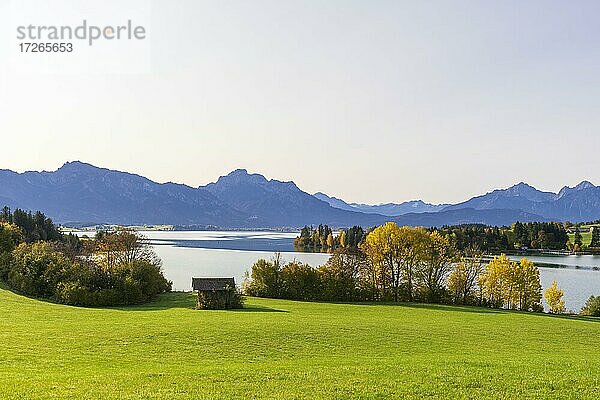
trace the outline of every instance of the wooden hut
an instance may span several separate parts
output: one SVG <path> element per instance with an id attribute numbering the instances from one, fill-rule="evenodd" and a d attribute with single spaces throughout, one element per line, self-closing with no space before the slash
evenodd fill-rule
<path id="1" fill-rule="evenodd" d="M 242 308 L 242 300 L 240 295 L 236 288 L 234 278 L 192 278 L 192 289 L 198 292 L 197 309 L 227 309 Z"/>

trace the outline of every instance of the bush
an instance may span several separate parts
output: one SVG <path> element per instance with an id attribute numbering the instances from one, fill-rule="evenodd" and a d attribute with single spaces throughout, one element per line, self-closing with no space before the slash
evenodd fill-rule
<path id="1" fill-rule="evenodd" d="M 319 267 L 317 271 L 319 275 L 322 294 L 321 299 L 328 301 L 352 301 L 360 298 L 358 273 L 360 261 L 360 257 L 354 254 L 350 254 L 345 251 L 336 250 L 331 256 L 327 263 Z"/>
<path id="2" fill-rule="evenodd" d="M 251 296 L 302 300 L 351 301 L 374 298 L 370 281 L 361 287 L 360 271 L 365 269 L 366 259 L 362 253 L 357 250 L 349 249 L 337 249 L 332 255 L 326 264 L 315 269 L 309 265 L 295 262 L 283 264 L 277 253 L 271 262 L 262 259 L 257 261 L 251 268 L 251 279 L 247 276 L 243 286 L 244 293 Z"/>
<path id="3" fill-rule="evenodd" d="M 281 271 L 281 297 L 286 299 L 297 300 L 315 300 L 319 298 L 321 294 L 319 276 L 316 270 L 307 264 L 293 262 L 284 266 Z"/>
<path id="4" fill-rule="evenodd" d="M 6 253 L 0 253 L 0 281 L 7 281 L 8 277 L 9 270 L 12 263 L 12 253 L 8 253 L 4 252 Z"/>
<path id="5" fill-rule="evenodd" d="M 12 262 L 12 253 L 14 249 L 23 239 L 20 229 L 15 225 L 0 221 L 0 280 L 6 281 L 8 277 L 8 273 Z"/>
<path id="6" fill-rule="evenodd" d="M 55 249 L 50 243 L 38 242 L 30 245 L 23 243 L 13 251 L 7 267 L 7 282 L 11 288 L 26 295 L 47 299 L 65 304 L 81 306 L 108 306 L 145 303 L 152 300 L 160 294 L 171 290 L 171 283 L 164 278 L 160 265 L 147 260 L 137 259 L 128 262 L 124 261 L 114 265 L 111 269 L 105 269 L 92 262 L 82 260 L 74 261 Z M 4 255 L 0 260 L 0 264 L 5 265 L 2 261 Z"/>
<path id="7" fill-rule="evenodd" d="M 122 302 L 126 304 L 131 304 L 148 302 L 161 293 L 167 292 L 171 290 L 171 282 L 167 281 L 162 274 L 160 266 L 156 265 L 144 260 L 138 260 L 118 265 L 116 275 L 118 279 L 118 286 L 123 297 Z"/>
<path id="8" fill-rule="evenodd" d="M 58 283 L 66 280 L 69 273 L 72 267 L 72 262 L 65 257 L 60 253 L 53 250 L 50 244 L 43 242 L 39 242 L 31 245 L 21 244 L 13 251 L 11 264 L 8 273 L 8 283 L 11 287 L 20 292 L 30 296 L 54 299 Z"/>
<path id="9" fill-rule="evenodd" d="M 263 259 L 259 259 L 252 267 L 251 272 L 251 281 L 246 284 L 244 288 L 246 294 L 253 296 L 271 298 L 278 298 L 281 290 L 281 265 L 279 256 L 276 255 L 272 262 L 267 261 Z"/>
<path id="10" fill-rule="evenodd" d="M 580 314 L 582 315 L 599 317 L 600 315 L 600 296 L 591 296 L 587 301 L 583 308 L 581 310 Z"/>
<path id="11" fill-rule="evenodd" d="M 93 295 L 88 288 L 80 286 L 80 282 L 61 282 L 57 289 L 58 298 L 60 298 L 64 304 L 79 306 L 90 306 L 99 305 Z"/>
<path id="12" fill-rule="evenodd" d="M 235 288 L 228 288 L 228 290 L 223 291 L 199 292 L 198 295 L 197 308 L 200 309 L 210 310 L 223 309 L 242 309 L 244 300 L 240 292 Z"/>

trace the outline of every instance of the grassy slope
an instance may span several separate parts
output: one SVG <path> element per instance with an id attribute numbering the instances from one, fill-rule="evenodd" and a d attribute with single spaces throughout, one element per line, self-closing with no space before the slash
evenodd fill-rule
<path id="1" fill-rule="evenodd" d="M 582 244 L 585 246 L 589 246 L 589 245 L 591 242 L 591 233 L 589 232 L 581 232 L 582 240 Z M 572 243 L 574 243 L 575 238 L 575 234 L 573 232 L 572 234 L 568 234 L 569 240 Z"/>
<path id="2" fill-rule="evenodd" d="M 249 298 L 245 311 L 193 311 L 194 298 L 189 294 L 174 293 L 164 296 L 160 302 L 150 306 L 126 309 L 83 309 L 40 302 L 0 289 L 0 397 L 13 398 L 218 398 L 386 398 L 430 396 L 444 398 L 598 398 L 600 394 L 600 349 L 597 345 L 600 323 L 595 321 L 457 307 L 320 304 Z"/>
<path id="3" fill-rule="evenodd" d="M 581 232 L 582 238 L 582 243 L 584 246 L 588 246 L 591 242 L 591 232 Z M 572 234 L 568 234 L 569 240 L 572 244 L 574 242 L 574 238 L 575 234 L 571 233 Z M 600 227 L 600 225 L 596 225 L 592 224 L 593 225 L 584 225 L 581 227 L 587 227 L 596 226 Z"/>

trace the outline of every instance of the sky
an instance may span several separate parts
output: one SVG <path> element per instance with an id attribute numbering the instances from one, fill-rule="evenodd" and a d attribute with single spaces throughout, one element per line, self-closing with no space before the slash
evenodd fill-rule
<path id="1" fill-rule="evenodd" d="M 67 161 L 80 160 L 104 167 L 137 173 L 159 182 L 170 181 L 202 186 L 239 167 L 279 180 L 291 180 L 310 194 L 319 191 L 354 202 L 377 203 L 422 199 L 431 203 L 457 202 L 491 190 L 524 181 L 549 192 L 585 179 L 600 185 L 600 26 L 598 1 L 314 1 L 82 1 L 0 0 L 0 168 L 16 170 L 55 170 Z M 84 20 L 100 26 L 119 25 L 129 20 L 146 28 L 144 40 L 98 41 L 91 46 L 84 41 L 74 42 L 72 54 L 20 54 L 17 26 L 79 24 Z"/>

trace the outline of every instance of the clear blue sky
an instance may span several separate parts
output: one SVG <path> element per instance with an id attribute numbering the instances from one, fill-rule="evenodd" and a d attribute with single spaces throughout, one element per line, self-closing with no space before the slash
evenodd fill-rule
<path id="1" fill-rule="evenodd" d="M 0 0 L 0 60 L 0 87 L 1 168 L 19 170 L 54 170 L 67 160 L 78 160 L 137 173 L 158 181 L 173 181 L 196 185 L 205 184 L 237 167 L 282 180 L 293 180 L 307 192 L 321 191 L 352 201 L 376 203 L 420 198 L 432 202 L 452 202 L 524 180 L 542 189 L 556 191 L 566 184 L 573 185 L 584 179 L 600 184 L 600 3 L 596 1 L 170 1 L 139 2 L 125 10 L 124 2 L 57 2 L 53 8 L 40 6 L 46 2 Z M 128 18 L 146 25 L 148 36 L 143 44 L 99 44 L 40 67 L 45 58 L 16 55 L 15 26 L 28 23 L 30 19 L 49 25 L 62 18 L 75 22 L 85 18 L 98 24 L 113 24 Z M 102 60 L 112 63 L 111 68 L 103 69 Z"/>

